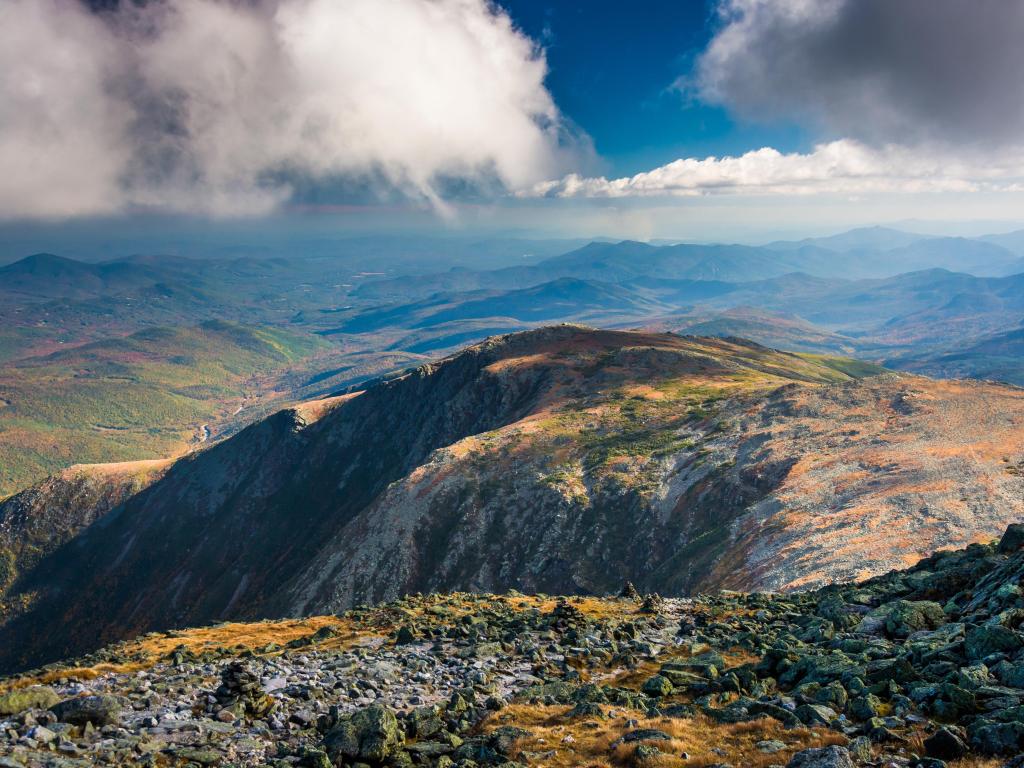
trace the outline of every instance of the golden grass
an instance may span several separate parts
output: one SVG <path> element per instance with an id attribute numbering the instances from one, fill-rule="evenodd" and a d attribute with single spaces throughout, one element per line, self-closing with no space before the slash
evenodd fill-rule
<path id="1" fill-rule="evenodd" d="M 520 740 L 516 746 L 518 751 L 545 755 L 535 760 L 549 768 L 568 768 L 572 766 L 590 766 L 604 768 L 633 765 L 636 744 L 611 745 L 626 733 L 637 728 L 649 728 L 663 731 L 671 737 L 671 741 L 651 741 L 665 754 L 648 765 L 668 768 L 672 767 L 701 768 L 724 762 L 751 768 L 762 768 L 774 764 L 785 764 L 794 753 L 803 749 L 846 743 L 845 737 L 827 730 L 786 729 L 778 721 L 767 719 L 737 724 L 721 724 L 702 716 L 686 719 L 640 717 L 631 710 L 602 706 L 605 716 L 614 711 L 616 717 L 606 719 L 571 719 L 565 716 L 572 707 L 514 704 L 489 717 L 481 726 L 484 733 L 509 724 L 530 731 L 532 735 Z M 771 739 L 787 744 L 786 749 L 774 754 L 766 754 L 757 749 L 756 743 Z M 629 718 L 637 720 L 635 725 L 626 726 Z"/>
<path id="2" fill-rule="evenodd" d="M 692 655 L 684 646 L 665 650 L 655 658 L 641 661 L 634 668 L 621 670 L 612 675 L 606 682 L 612 686 L 639 690 L 645 681 L 658 672 L 663 664 L 679 659 L 687 659 Z M 734 667 L 749 663 L 757 663 L 761 657 L 743 648 L 736 647 L 724 650 L 716 648 L 714 649 L 726 662 L 727 667 Z"/>
<path id="3" fill-rule="evenodd" d="M 580 596 L 567 598 L 569 604 L 589 618 L 601 620 L 617 618 L 625 620 L 634 617 L 641 617 L 638 604 L 631 599 L 610 599 Z M 552 611 L 559 602 L 558 598 L 530 596 L 523 598 L 513 598 L 513 605 L 522 605 L 526 607 L 535 607 L 545 613 Z"/>
<path id="4" fill-rule="evenodd" d="M 175 650 L 182 647 L 195 654 L 213 650 L 233 649 L 240 653 L 246 650 L 256 651 L 273 643 L 282 646 L 294 640 L 308 637 L 323 627 L 334 627 L 340 634 L 315 645 L 317 649 L 330 650 L 349 649 L 381 635 L 355 625 L 353 621 L 332 616 L 319 616 L 298 620 L 269 621 L 250 623 L 226 623 L 208 627 L 147 635 L 126 643 L 121 652 L 134 660 L 123 663 L 103 663 L 88 667 L 70 667 L 47 670 L 38 674 L 20 676 L 0 682 L 0 693 L 33 685 L 52 683 L 62 679 L 90 680 L 105 674 L 133 672 L 153 667 Z M 264 655 L 273 655 L 282 651 L 278 650 Z"/>

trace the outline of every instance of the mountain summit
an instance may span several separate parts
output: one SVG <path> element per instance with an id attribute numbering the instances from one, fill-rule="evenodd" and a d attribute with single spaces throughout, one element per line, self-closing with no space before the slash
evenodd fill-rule
<path id="1" fill-rule="evenodd" d="M 997 534 L 1024 512 L 1024 390 L 977 382 L 943 382 L 891 373 L 853 360 L 778 352 L 749 342 L 561 326 L 498 337 L 354 393 L 280 412 L 215 446 L 180 460 L 153 483 L 43 559 L 8 591 L 14 610 L 0 632 L 0 664 L 5 670 L 35 664 L 147 631 L 233 618 L 249 619 L 327 612 L 410 593 L 459 589 L 601 594 L 630 579 L 642 589 L 681 594 L 717 586 L 785 590 L 886 571 L 934 550 Z"/>

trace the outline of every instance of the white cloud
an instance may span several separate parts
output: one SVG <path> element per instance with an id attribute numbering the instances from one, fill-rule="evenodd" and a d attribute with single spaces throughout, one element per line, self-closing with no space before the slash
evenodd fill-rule
<path id="1" fill-rule="evenodd" d="M 784 154 L 772 148 L 763 148 L 734 157 L 717 157 L 680 159 L 650 171 L 619 179 L 587 178 L 571 173 L 560 180 L 541 182 L 522 192 L 520 196 L 613 198 L 634 197 L 724 195 L 804 195 L 819 194 L 850 195 L 892 193 L 1019 191 L 1024 181 L 1024 154 L 1008 151 L 998 163 L 987 157 L 954 157 L 927 149 L 891 145 L 876 149 L 856 141 L 846 139 L 820 144 L 807 153 Z"/>
<path id="2" fill-rule="evenodd" d="M 96 15 L 65 0 L 0 0 L 0 216 L 11 218 L 100 214 L 135 208 L 229 214 L 267 211 L 292 197 L 295 180 L 379 185 L 431 201 L 442 209 L 444 181 L 452 179 L 517 189 L 567 170 L 575 159 L 559 113 L 544 85 L 546 62 L 532 41 L 515 29 L 506 14 L 484 0 L 184 0 L 167 0 Z"/>
<path id="3" fill-rule="evenodd" d="M 60 13 L 55 0 L 0 0 L 0 212 L 12 216 L 32 216 L 42 211 L 59 217 L 111 211 L 120 204 L 119 175 L 129 158 L 121 138 L 132 116 L 127 105 L 107 99 L 104 82 L 118 62 L 101 22 L 73 6 Z"/>

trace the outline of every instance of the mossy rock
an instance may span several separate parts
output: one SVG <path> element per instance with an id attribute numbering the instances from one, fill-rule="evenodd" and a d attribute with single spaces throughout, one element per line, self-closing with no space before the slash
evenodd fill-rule
<path id="1" fill-rule="evenodd" d="M 30 709 L 48 709 L 59 703 L 60 697 L 53 689 L 45 686 L 34 686 L 28 688 L 16 689 L 0 696 L 0 715 L 14 715 Z"/>

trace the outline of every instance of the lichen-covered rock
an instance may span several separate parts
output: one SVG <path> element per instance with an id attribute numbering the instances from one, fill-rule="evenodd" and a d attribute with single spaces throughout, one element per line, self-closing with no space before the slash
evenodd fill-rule
<path id="1" fill-rule="evenodd" d="M 934 629 L 948 620 L 940 604 L 930 601 L 914 601 L 899 599 L 886 604 L 869 614 L 861 624 L 863 631 L 871 632 L 875 627 L 883 630 L 889 637 L 904 638 L 917 631 Z"/>
<path id="2" fill-rule="evenodd" d="M 869 693 L 864 696 L 858 697 L 852 700 L 848 707 L 849 714 L 856 719 L 866 721 L 878 715 L 879 709 L 882 703 L 880 699 L 873 694 Z"/>
<path id="3" fill-rule="evenodd" d="M 324 739 L 324 748 L 330 758 L 338 765 L 343 761 L 353 762 L 358 760 L 373 763 L 380 763 L 399 751 L 404 743 L 404 738 L 399 728 L 397 719 L 392 711 L 380 705 L 372 705 L 339 721 Z"/>
<path id="4" fill-rule="evenodd" d="M 45 686 L 32 686 L 26 688 L 16 689 L 7 693 L 0 695 L 0 715 L 9 715 L 18 714 L 29 709 L 48 709 L 60 702 L 60 697 L 52 688 Z"/>
<path id="5" fill-rule="evenodd" d="M 642 691 L 650 696 L 659 697 L 669 696 L 673 690 L 673 684 L 667 677 L 660 675 L 655 675 L 645 681 L 642 687 Z"/>
<path id="6" fill-rule="evenodd" d="M 979 660 L 984 659 L 992 654 L 1001 652 L 1012 653 L 1024 647 L 1024 641 L 1018 633 L 1007 627 L 996 624 L 977 627 L 969 631 L 966 636 L 965 643 L 968 658 L 972 660 Z"/>
<path id="7" fill-rule="evenodd" d="M 787 768 L 855 768 L 848 749 L 835 745 L 829 747 L 804 750 L 795 754 L 787 764 Z"/>

